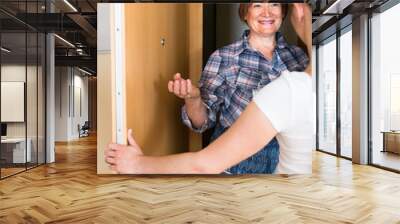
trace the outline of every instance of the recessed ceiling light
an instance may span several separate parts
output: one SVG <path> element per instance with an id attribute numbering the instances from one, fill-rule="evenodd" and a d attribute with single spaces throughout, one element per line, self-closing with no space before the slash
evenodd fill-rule
<path id="1" fill-rule="evenodd" d="M 344 9 L 354 2 L 356 0 L 337 0 L 327 8 L 322 14 L 342 14 Z"/>
<path id="2" fill-rule="evenodd" d="M 74 45 L 70 42 L 60 36 L 56 34 L 53 35 L 65 43 L 73 48 L 75 48 L 75 45 Z"/>
<path id="3" fill-rule="evenodd" d="M 79 70 L 84 73 L 90 76 L 94 75 L 93 74 L 89 72 L 78 67 L 78 71 Z"/>
<path id="4" fill-rule="evenodd" d="M 9 53 L 11 52 L 12 51 L 4 47 L 1 47 L 1 51 L 8 53 Z"/>
<path id="5" fill-rule="evenodd" d="M 64 1 L 74 12 L 78 12 L 78 11 L 68 0 L 64 0 Z"/>

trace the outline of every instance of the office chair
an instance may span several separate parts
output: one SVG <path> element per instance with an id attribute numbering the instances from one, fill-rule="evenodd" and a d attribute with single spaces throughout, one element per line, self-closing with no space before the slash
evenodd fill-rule
<path id="1" fill-rule="evenodd" d="M 85 121 L 84 126 L 83 124 L 80 128 L 80 125 L 78 125 L 79 133 L 79 138 L 82 137 L 87 137 L 89 134 L 90 124 L 89 126 L 89 121 Z"/>

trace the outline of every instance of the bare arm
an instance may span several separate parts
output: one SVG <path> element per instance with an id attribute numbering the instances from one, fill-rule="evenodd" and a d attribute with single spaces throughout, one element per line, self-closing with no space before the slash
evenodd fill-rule
<path id="1" fill-rule="evenodd" d="M 307 48 L 307 52 L 311 62 L 312 58 L 312 33 L 311 29 L 312 19 L 312 14 L 310 6 L 306 3 L 294 3 L 292 5 L 291 22 L 294 29 L 301 40 L 306 44 Z M 304 72 L 309 73 L 307 74 L 312 75 L 312 70 L 311 63 L 309 63 Z"/>
<path id="2" fill-rule="evenodd" d="M 199 128 L 206 122 L 207 118 L 207 110 L 200 96 L 200 91 L 197 87 L 193 85 L 190 79 L 184 80 L 179 72 L 174 75 L 174 79 L 168 82 L 168 88 L 169 92 L 174 93 L 176 96 L 185 100 L 186 110 L 189 117 L 194 127 Z"/>
<path id="3" fill-rule="evenodd" d="M 277 133 L 269 120 L 257 106 L 254 102 L 251 102 L 237 120 L 226 132 L 207 147 L 205 149 L 198 152 L 198 160 L 206 166 L 204 168 L 206 173 L 219 173 L 256 153 L 266 145 Z"/>
<path id="4" fill-rule="evenodd" d="M 217 174 L 234 165 L 254 154 L 270 141 L 277 133 L 268 119 L 252 101 L 238 119 L 224 134 L 203 150 L 193 153 L 185 153 L 173 155 L 156 157 L 144 156 L 141 152 L 140 148 L 134 141 L 132 137 L 129 141 L 131 146 L 126 146 L 111 144 L 106 151 L 106 160 L 111 166 L 111 168 L 121 173 L 152 174 L 174 174 L 179 173 L 183 174 L 198 173 Z"/>

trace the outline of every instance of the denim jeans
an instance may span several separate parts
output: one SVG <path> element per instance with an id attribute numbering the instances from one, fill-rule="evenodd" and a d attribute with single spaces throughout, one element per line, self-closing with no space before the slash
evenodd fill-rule
<path id="1" fill-rule="evenodd" d="M 227 170 L 226 171 L 232 174 L 269 174 L 273 173 L 279 161 L 279 145 L 275 137 L 266 146 L 255 154 L 243 161 Z M 212 141 L 219 137 L 226 129 L 218 125 L 217 125 L 211 137 L 211 141 Z"/>

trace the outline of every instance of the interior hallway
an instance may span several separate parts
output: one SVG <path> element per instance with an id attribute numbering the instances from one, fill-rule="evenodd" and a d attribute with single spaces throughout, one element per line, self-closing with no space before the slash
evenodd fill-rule
<path id="1" fill-rule="evenodd" d="M 314 174 L 309 176 L 282 176 L 260 175 L 233 177 L 225 176 L 159 176 L 115 176 L 109 175 L 97 176 L 96 171 L 96 140 L 93 136 L 77 141 L 56 144 L 56 163 L 42 166 L 0 181 L 0 223 L 40 223 L 44 222 L 65 223 L 200 223 L 332 223 L 344 222 L 349 223 L 359 222 L 366 223 L 400 223 L 400 199 L 400 179 L 398 174 L 367 166 L 352 165 L 350 161 L 317 152 L 314 156 Z"/>

